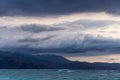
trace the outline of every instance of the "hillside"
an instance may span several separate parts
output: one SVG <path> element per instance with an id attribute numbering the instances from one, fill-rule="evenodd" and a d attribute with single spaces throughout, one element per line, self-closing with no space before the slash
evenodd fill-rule
<path id="1" fill-rule="evenodd" d="M 70 61 L 66 59 L 63 57 L 55 55 L 34 55 L 28 54 L 16 53 L 12 53 L 8 52 L 0 51 L 0 69 L 98 69 L 96 70 L 101 69 L 111 69 L 115 70 L 115 69 L 119 70 L 120 68 L 120 64 L 114 63 L 92 63 L 84 62 L 74 61 Z"/>

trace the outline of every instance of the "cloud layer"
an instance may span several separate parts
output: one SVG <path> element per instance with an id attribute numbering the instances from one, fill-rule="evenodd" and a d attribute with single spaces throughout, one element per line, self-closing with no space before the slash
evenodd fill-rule
<path id="1" fill-rule="evenodd" d="M 45 54 L 43 53 L 54 54 L 52 53 L 64 55 L 65 54 L 72 54 L 77 55 L 83 53 L 84 57 L 89 55 L 86 53 L 93 52 L 94 55 L 105 55 L 107 53 L 112 53 L 112 54 L 116 53 L 120 53 L 120 49 L 119 51 L 120 45 L 120 22 L 119 7 L 120 1 L 118 0 L 66 0 L 1 0 L 0 3 L 0 50 L 4 50 L 11 51 L 27 53 L 36 54 Z M 98 54 L 94 52 L 99 52 Z M 105 53 L 103 54 L 103 52 L 107 52 Z"/>
<path id="2" fill-rule="evenodd" d="M 110 24 L 105 24 L 104 26 L 100 27 L 100 25 L 99 26 L 99 28 L 94 26 L 100 24 L 98 23 L 97 24 L 93 24 L 91 27 L 86 26 L 89 22 L 82 24 L 84 22 L 81 22 L 82 27 L 77 28 L 74 24 L 70 26 L 70 24 L 62 24 L 54 26 L 49 26 L 33 25 L 24 25 L 24 27 L 26 30 L 23 29 L 23 26 L 8 28 L 1 27 L 1 40 L 0 44 L 1 44 L 0 48 L 1 50 L 5 50 L 19 52 L 35 54 L 41 54 L 45 53 L 54 54 L 52 53 L 59 54 L 69 54 L 84 53 L 84 56 L 88 56 L 89 55 L 85 53 L 88 52 L 100 52 L 102 53 L 96 55 L 103 55 L 102 52 L 111 52 L 118 53 L 120 52 L 119 47 L 120 49 L 120 38 L 108 37 L 108 35 L 104 35 L 104 36 L 100 34 L 101 33 L 105 34 L 102 29 L 106 30 L 104 29 L 107 27 L 105 27 L 106 25 L 109 26 Z M 63 27 L 62 28 L 62 30 L 60 29 L 59 31 L 59 26 Z M 99 33 L 97 34 L 95 33 L 99 31 L 102 31 Z M 111 33 L 109 34 L 115 34 L 113 33 L 109 32 Z M 49 29 L 46 28 L 50 27 L 49 28 Z M 36 29 L 37 31 L 37 32 L 35 31 Z M 52 27 L 52 29 L 50 28 Z M 106 31 L 108 31 L 107 29 Z M 73 26 L 75 27 L 72 27 Z M 45 29 L 42 29 L 43 28 Z"/>
<path id="3" fill-rule="evenodd" d="M 118 0 L 91 0 L 93 1 L 87 0 L 49 0 L 51 1 L 47 0 L 1 0 L 0 3 L 0 15 L 3 16 L 16 16 L 14 15 L 22 16 L 20 15 L 29 16 L 38 16 L 43 15 L 41 16 L 46 15 L 59 15 L 75 13 L 84 12 L 106 12 L 114 14 L 119 14 L 119 9 L 120 5 L 119 7 L 120 1 Z"/>

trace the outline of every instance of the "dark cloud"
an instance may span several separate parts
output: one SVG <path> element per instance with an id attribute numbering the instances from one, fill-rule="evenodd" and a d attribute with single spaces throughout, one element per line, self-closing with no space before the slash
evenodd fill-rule
<path id="1" fill-rule="evenodd" d="M 34 33 L 47 32 L 52 31 L 67 30 L 76 30 L 74 29 L 78 30 L 85 29 L 89 29 L 104 27 L 108 26 L 112 24 L 112 25 L 116 23 L 120 23 L 117 21 L 103 20 L 104 21 L 90 20 L 92 21 L 86 20 L 77 20 L 79 21 L 70 22 L 62 23 L 49 26 L 50 25 L 37 25 L 37 24 L 23 25 L 16 28 L 23 31 L 25 31 Z"/>
<path id="2" fill-rule="evenodd" d="M 17 42 L 26 43 L 26 42 L 30 43 L 35 42 L 33 43 L 38 42 L 40 41 L 37 39 L 30 38 L 26 38 L 24 39 L 17 40 L 19 41 Z"/>
<path id="3" fill-rule="evenodd" d="M 40 41 L 45 41 L 53 38 L 57 35 L 53 35 L 40 39 Z"/>
<path id="4" fill-rule="evenodd" d="M 37 25 L 31 24 L 33 25 L 24 25 L 19 27 L 20 30 L 21 28 L 21 30 L 35 33 L 44 32 L 52 31 L 63 30 L 62 28 L 53 27 L 44 25 Z"/>
<path id="5" fill-rule="evenodd" d="M 28 16 L 33 15 L 35 16 L 40 15 L 48 15 L 63 14 L 67 14 L 81 12 L 105 12 L 118 14 L 119 13 L 120 1 L 120 0 L 0 0 L 0 15 L 2 16 L 9 15 L 7 16 L 12 15 L 10 16 L 19 15 L 24 15 Z"/>
<path id="6" fill-rule="evenodd" d="M 4 26 L 0 26 L 0 29 L 6 29 L 8 28 Z"/>
<path id="7" fill-rule="evenodd" d="M 19 47 L 10 47 L 6 46 L 8 47 L 3 49 L 6 50 L 19 52 L 28 53 L 34 54 L 35 53 L 43 54 L 44 53 L 52 54 L 54 53 L 63 54 L 72 54 L 77 55 L 74 53 L 80 53 L 78 54 L 85 53 L 81 55 L 88 56 L 88 55 L 90 56 L 91 54 L 86 54 L 86 52 L 96 52 L 91 55 L 93 56 L 98 55 L 96 56 L 102 55 L 106 55 L 106 52 L 105 54 L 106 51 L 107 53 L 108 51 L 107 56 L 109 52 L 110 55 L 111 54 L 113 54 L 118 52 L 119 54 L 120 50 L 120 41 L 118 40 L 110 39 L 98 36 L 99 37 L 93 37 L 89 35 L 87 35 L 83 38 L 85 39 L 79 40 L 76 41 L 76 39 L 70 40 L 72 41 L 67 40 L 63 42 L 62 41 L 61 39 L 61 43 L 58 45 L 55 44 L 59 42 L 55 41 L 52 38 L 52 42 L 49 38 L 49 36 L 47 41 L 49 42 L 43 42 L 40 40 L 38 41 L 37 39 L 37 41 L 33 39 L 33 40 L 29 41 L 30 40 L 31 39 L 28 39 L 22 40 L 22 42 L 21 41 L 20 39 L 20 43 L 24 42 L 22 43 L 24 43 L 24 45 L 23 45 Z M 45 44 L 48 43 L 52 43 L 52 45 L 46 46 Z M 41 43 L 34 44 L 36 43 L 34 42 L 40 42 L 40 41 L 42 42 Z M 25 44 L 25 42 L 27 43 L 28 41 L 30 42 L 29 43 L 31 44 Z M 54 47 L 52 46 L 53 44 L 54 46 Z M 47 38 L 46 36 L 46 38 L 45 41 Z M 95 53 L 98 52 L 100 53 Z M 42 47 L 41 45 L 42 43 Z M 103 51 L 104 53 L 102 53 Z M 33 45 L 35 46 L 32 46 Z"/>
<path id="8" fill-rule="evenodd" d="M 19 39 L 18 42 L 23 43 L 37 43 L 51 39 L 55 37 L 57 35 L 50 35 L 52 36 L 48 36 L 43 38 L 38 39 L 40 38 L 27 38 Z"/>

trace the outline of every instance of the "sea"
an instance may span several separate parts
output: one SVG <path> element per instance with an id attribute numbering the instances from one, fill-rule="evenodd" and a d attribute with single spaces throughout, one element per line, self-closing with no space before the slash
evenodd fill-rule
<path id="1" fill-rule="evenodd" d="M 118 70 L 77 70 L 61 69 L 57 70 L 53 69 L 46 69 L 48 70 L 44 69 L 1 69 L 0 72 L 0 80 L 120 80 L 120 71 Z"/>

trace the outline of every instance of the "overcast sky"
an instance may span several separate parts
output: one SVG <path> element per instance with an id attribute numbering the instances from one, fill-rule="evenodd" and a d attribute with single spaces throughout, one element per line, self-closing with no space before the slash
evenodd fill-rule
<path id="1" fill-rule="evenodd" d="M 111 56 L 108 60 L 104 57 L 106 56 L 115 55 L 119 55 L 120 51 L 120 0 L 0 0 L 0 50 L 10 51 L 15 52 L 20 52 L 34 54 L 57 54 L 65 56 L 73 60 L 82 60 L 87 61 L 91 60 L 91 62 L 98 61 L 103 61 L 112 62 L 116 60 L 118 62 L 119 57 L 113 59 Z M 101 57 L 102 56 L 104 58 L 98 58 L 99 56 Z"/>

